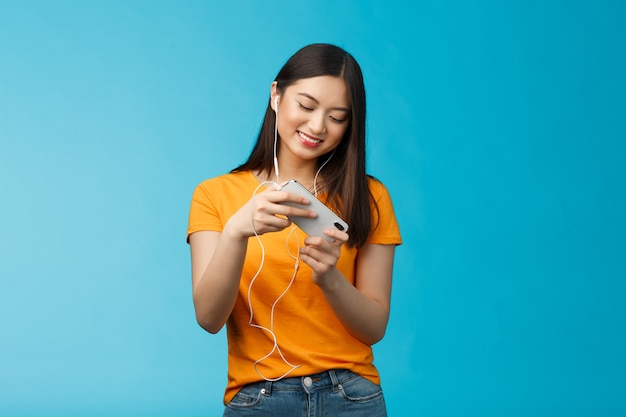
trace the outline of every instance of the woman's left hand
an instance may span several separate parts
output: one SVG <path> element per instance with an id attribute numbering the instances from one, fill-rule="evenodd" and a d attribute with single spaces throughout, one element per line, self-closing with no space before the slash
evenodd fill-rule
<path id="1" fill-rule="evenodd" d="M 312 278 L 315 283 L 320 286 L 325 284 L 324 280 L 328 273 L 335 268 L 341 252 L 342 245 L 348 241 L 349 237 L 347 233 L 334 229 L 328 229 L 324 231 L 326 236 L 333 238 L 332 242 L 322 237 L 308 237 L 304 240 L 305 246 L 300 249 L 300 256 L 301 260 L 313 269 L 313 273 Z"/>

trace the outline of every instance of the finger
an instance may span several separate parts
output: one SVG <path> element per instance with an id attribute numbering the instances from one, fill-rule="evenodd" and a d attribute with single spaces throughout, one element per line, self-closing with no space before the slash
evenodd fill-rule
<path id="1" fill-rule="evenodd" d="M 287 199 L 277 202 L 283 209 L 282 213 L 288 216 L 295 216 L 302 217 L 313 218 L 317 217 L 317 213 L 311 209 L 309 200 L 294 194 L 288 193 L 289 194 Z"/>
<path id="2" fill-rule="evenodd" d="M 304 239 L 304 244 L 309 247 L 314 247 L 318 248 L 330 243 L 329 240 L 318 236 L 309 236 Z"/>
<path id="3" fill-rule="evenodd" d="M 281 191 L 273 189 L 270 189 L 262 192 L 267 196 L 268 200 L 277 203 L 283 203 L 288 202 L 304 206 L 308 206 L 310 203 L 310 201 L 304 197 L 297 194 L 285 191 Z"/>
<path id="4" fill-rule="evenodd" d="M 274 232 L 278 231 L 283 230 L 288 227 L 291 223 L 289 220 L 276 217 L 277 218 L 261 221 L 263 222 L 255 222 L 253 225 L 253 230 L 258 234 L 263 234 L 269 232 Z"/>
<path id="5" fill-rule="evenodd" d="M 316 254 L 302 253 L 300 255 L 300 259 L 308 265 L 314 268 L 318 267 L 322 265 L 322 262 L 317 258 Z"/>
<path id="6" fill-rule="evenodd" d="M 313 271 L 319 274 L 322 274 L 326 272 L 336 264 L 333 262 L 329 262 L 323 258 L 317 258 L 316 254 L 309 255 L 307 254 L 301 254 L 301 260 L 313 269 Z"/>
<path id="7" fill-rule="evenodd" d="M 266 191 L 258 195 L 255 205 L 257 210 L 260 210 L 273 215 L 280 215 L 288 217 L 299 217 L 314 218 L 318 215 L 313 211 L 306 207 L 309 204 L 307 200 L 297 196 L 298 203 L 293 203 L 294 198 L 289 200 L 290 193 L 278 191 Z"/>
<path id="8" fill-rule="evenodd" d="M 331 244 L 332 243 L 326 241 L 323 246 L 316 246 L 308 245 L 300 248 L 300 253 L 313 259 L 317 261 L 318 263 L 326 265 L 335 265 L 337 262 L 340 255 L 340 248 Z"/>
<path id="9" fill-rule="evenodd" d="M 334 244 L 341 245 L 345 243 L 349 240 L 349 235 L 345 232 L 340 231 L 336 229 L 330 229 L 330 228 L 324 230 L 324 234 L 329 237 L 330 237 L 334 240 L 330 241 Z"/>

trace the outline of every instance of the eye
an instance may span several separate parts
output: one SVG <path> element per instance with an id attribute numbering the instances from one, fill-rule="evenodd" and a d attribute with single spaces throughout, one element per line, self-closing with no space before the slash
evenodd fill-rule
<path id="1" fill-rule="evenodd" d="M 335 117 L 333 116 L 329 116 L 330 119 L 334 122 L 339 124 L 343 123 L 347 121 L 347 117 L 341 118 Z"/>
<path id="2" fill-rule="evenodd" d="M 303 110 L 307 111 L 311 111 L 314 109 L 310 107 L 308 107 L 304 105 L 300 102 L 299 101 L 297 102 L 298 104 Z"/>

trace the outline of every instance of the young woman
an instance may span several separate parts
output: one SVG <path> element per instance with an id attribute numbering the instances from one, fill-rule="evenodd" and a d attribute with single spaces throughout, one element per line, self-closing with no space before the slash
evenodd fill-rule
<path id="1" fill-rule="evenodd" d="M 256 144 L 247 161 L 230 173 L 202 182 L 193 193 L 187 238 L 191 248 L 193 297 L 197 321 L 207 332 L 216 333 L 226 324 L 228 340 L 228 381 L 224 399 L 226 406 L 223 416 L 385 416 L 386 411 L 378 373 L 373 364 L 372 345 L 383 337 L 389 317 L 392 270 L 395 246 L 402 242 L 388 192 L 382 184 L 365 173 L 365 92 L 361 70 L 352 56 L 342 49 L 329 44 L 313 44 L 303 48 L 289 59 L 271 85 L 269 102 Z M 347 222 L 350 230 L 326 229 L 323 236 L 307 236 L 289 220 L 298 217 L 315 218 L 318 214 L 308 209 L 309 200 L 279 188 L 289 179 L 296 179 Z M 295 207 L 284 203 L 299 203 Z"/>

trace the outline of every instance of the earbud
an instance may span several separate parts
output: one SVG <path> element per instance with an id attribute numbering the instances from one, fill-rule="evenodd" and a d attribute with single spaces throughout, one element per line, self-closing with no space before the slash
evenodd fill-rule
<path id="1" fill-rule="evenodd" d="M 278 104 L 279 96 L 276 96 L 274 99 L 274 108 L 275 112 L 278 112 Z"/>

